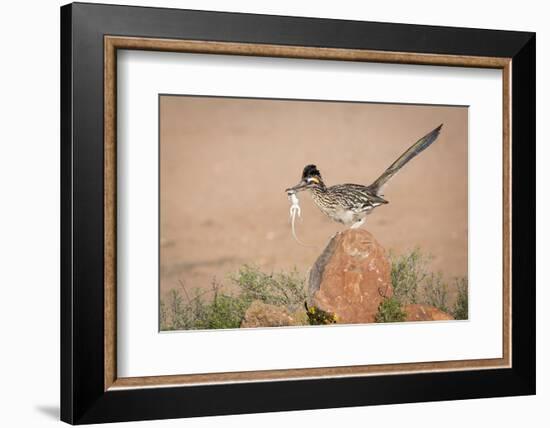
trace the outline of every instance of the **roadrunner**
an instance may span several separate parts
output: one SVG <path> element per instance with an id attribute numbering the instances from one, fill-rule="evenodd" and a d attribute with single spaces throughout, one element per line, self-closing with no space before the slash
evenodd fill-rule
<path id="1" fill-rule="evenodd" d="M 301 181 L 296 186 L 286 189 L 287 194 L 297 202 L 295 194 L 301 191 L 308 190 L 319 209 L 331 219 L 353 228 L 358 228 L 363 224 L 367 215 L 371 213 L 373 209 L 389 202 L 383 198 L 383 189 L 388 181 L 407 163 L 433 143 L 439 135 L 442 125 L 440 125 L 415 143 L 387 168 L 381 176 L 371 184 L 367 186 L 355 184 L 343 184 L 327 187 L 323 181 L 320 172 L 315 165 L 307 165 L 303 171 Z"/>

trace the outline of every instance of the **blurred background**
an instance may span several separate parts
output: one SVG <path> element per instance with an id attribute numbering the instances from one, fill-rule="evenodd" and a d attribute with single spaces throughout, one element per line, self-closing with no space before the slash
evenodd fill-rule
<path id="1" fill-rule="evenodd" d="M 246 264 L 253 264 L 265 272 L 296 269 L 305 276 L 334 233 L 345 228 L 323 216 L 306 192 L 299 194 L 303 221 L 296 222 L 297 236 L 311 247 L 301 246 L 292 239 L 289 218 L 289 203 L 284 189 L 297 183 L 306 164 L 316 163 L 327 185 L 346 183 L 370 184 L 408 147 L 441 123 L 445 125 L 438 140 L 401 170 L 389 183 L 385 190 L 385 197 L 390 203 L 375 210 L 364 225 L 387 250 L 403 253 L 418 247 L 424 253 L 433 256 L 429 267 L 433 272 L 441 271 L 445 279 L 467 276 L 468 262 L 468 108 L 464 107 L 219 98 L 180 96 L 160 96 L 160 281 L 161 299 L 169 290 L 180 287 L 206 289 L 215 281 L 231 288 L 226 276 Z"/>

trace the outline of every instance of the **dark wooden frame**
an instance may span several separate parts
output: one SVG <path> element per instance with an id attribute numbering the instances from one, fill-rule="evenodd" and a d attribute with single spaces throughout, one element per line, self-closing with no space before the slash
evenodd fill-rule
<path id="1" fill-rule="evenodd" d="M 61 419 L 71 424 L 332 407 L 533 394 L 535 386 L 535 34 L 529 33 L 256 15 L 83 4 L 72 4 L 61 8 L 61 232 Z M 210 384 L 198 386 L 193 379 L 180 377 L 117 379 L 115 360 L 115 223 L 115 143 L 116 115 L 115 100 L 116 50 L 121 48 L 347 60 L 417 63 L 502 68 L 504 86 L 504 220 L 505 301 L 503 334 L 506 342 L 503 361 L 442 368 L 431 362 L 411 369 L 386 367 L 381 370 L 349 368 L 345 378 L 331 368 L 311 369 L 309 373 L 268 372 L 197 378 Z M 151 385 L 163 388 L 143 388 Z"/>

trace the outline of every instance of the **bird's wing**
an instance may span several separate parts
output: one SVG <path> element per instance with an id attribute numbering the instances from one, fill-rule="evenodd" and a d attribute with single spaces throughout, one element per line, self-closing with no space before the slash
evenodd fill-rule
<path id="1" fill-rule="evenodd" d="M 385 199 L 371 192 L 369 188 L 365 186 L 356 184 L 344 184 L 342 185 L 336 185 L 331 187 L 331 191 L 339 197 L 341 205 L 347 209 L 358 212 L 362 211 L 366 208 L 370 208 L 389 203 Z"/>

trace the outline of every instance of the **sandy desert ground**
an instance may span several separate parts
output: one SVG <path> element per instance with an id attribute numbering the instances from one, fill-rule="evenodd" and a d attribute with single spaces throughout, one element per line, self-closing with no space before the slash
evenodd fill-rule
<path id="1" fill-rule="evenodd" d="M 331 235 L 345 227 L 329 220 L 314 206 L 310 196 L 300 193 L 303 221 L 297 223 L 298 237 L 312 247 L 301 246 L 292 239 L 289 222 L 289 204 L 284 189 L 298 182 L 304 165 L 312 163 L 318 166 L 327 185 L 347 182 L 369 184 L 406 149 L 418 139 L 441 123 L 445 125 L 438 140 L 394 177 L 386 189 L 385 197 L 390 203 L 375 210 L 364 225 L 386 248 L 400 253 L 418 247 L 434 256 L 430 269 L 443 272 L 445 278 L 467 275 L 468 192 L 467 170 L 468 146 L 468 108 L 462 107 L 421 106 L 382 104 L 264 100 L 162 96 L 160 103 L 161 206 L 160 213 L 161 295 L 184 282 L 188 288 L 208 288 L 213 278 L 227 284 L 227 275 L 246 263 L 258 265 L 264 271 L 297 269 L 305 274 L 322 250 Z"/>

